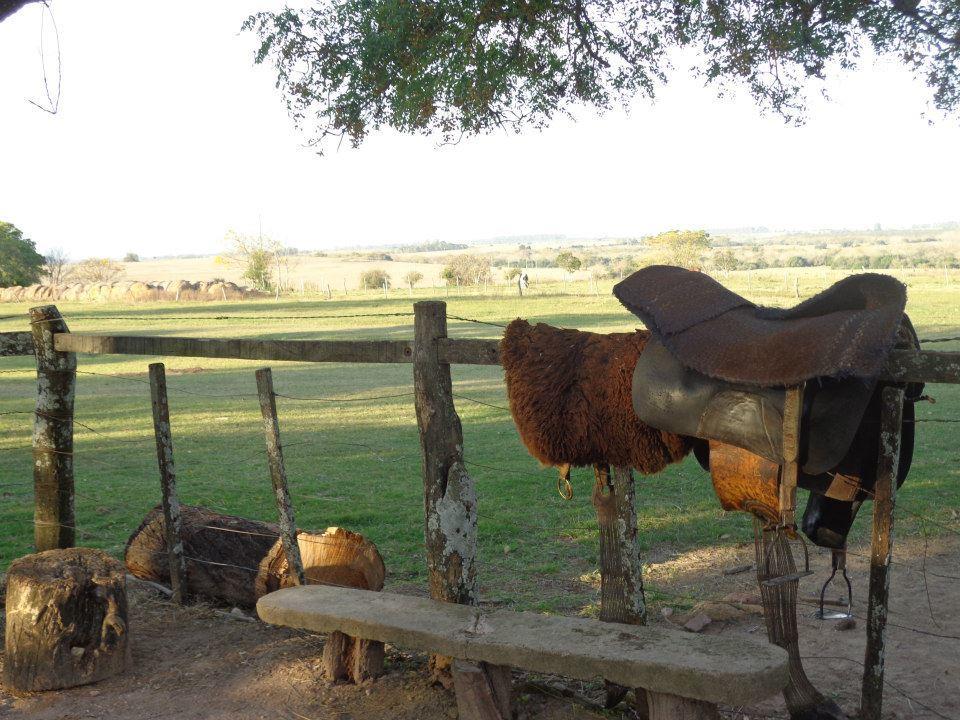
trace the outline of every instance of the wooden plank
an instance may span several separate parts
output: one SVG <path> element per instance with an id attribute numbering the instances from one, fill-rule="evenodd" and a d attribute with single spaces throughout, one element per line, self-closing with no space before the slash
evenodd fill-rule
<path id="1" fill-rule="evenodd" d="M 280 361 L 368 363 L 411 363 L 413 358 L 413 345 L 411 341 L 397 340 L 350 341 L 221 339 L 152 336 L 70 335 L 54 338 L 57 350 L 80 353 L 194 357 Z"/>
<path id="2" fill-rule="evenodd" d="M 27 332 L 6 332 L 0 333 L 0 357 L 19 356 L 27 356 L 35 354 L 32 332 Z"/>
<path id="3" fill-rule="evenodd" d="M 344 341 L 225 339 L 143 336 L 88 335 L 71 333 L 61 338 L 55 336 L 55 347 L 58 351 L 97 354 L 120 354 L 222 358 L 278 361 L 384 363 L 407 363 L 413 361 L 413 342 L 408 340 Z M 931 351 L 892 351 L 880 379 L 895 382 L 960 383 L 960 353 Z M 437 339 L 437 360 L 443 364 L 500 365 L 498 339 L 461 339 L 444 337 Z"/>
<path id="4" fill-rule="evenodd" d="M 281 445 L 275 395 L 271 368 L 258 369 L 255 374 L 264 427 L 269 467 L 279 518 L 281 542 L 288 565 L 293 570 L 296 581 L 300 586 L 306 584 L 304 570 L 298 542 L 294 513 L 290 496 Z"/>
<path id="5" fill-rule="evenodd" d="M 796 524 L 795 518 L 796 496 L 799 473 L 799 462 L 801 423 L 803 412 L 803 403 L 804 383 L 797 386 L 787 388 L 785 392 L 782 427 L 782 445 L 783 459 L 781 475 L 778 491 L 780 522 L 785 527 L 795 528 Z"/>
<path id="6" fill-rule="evenodd" d="M 882 393 L 880 436 L 880 448 L 874 494 L 874 500 L 867 633 L 861 703 L 861 719 L 866 720 L 880 720 L 883 694 L 885 626 L 887 620 L 890 574 L 893 540 L 893 514 L 896 500 L 898 463 L 900 452 L 904 391 L 898 387 L 885 387 Z"/>
<path id="7" fill-rule="evenodd" d="M 35 504 L 34 517 L 36 551 L 73 547 L 75 542 L 73 431 L 76 373 L 76 356 L 71 352 L 60 352 L 55 349 L 55 333 L 62 337 L 70 335 L 67 326 L 56 306 L 50 305 L 29 309 L 37 366 L 38 387 L 34 420 L 33 443 Z"/>
<path id="8" fill-rule="evenodd" d="M 256 611 L 265 622 L 323 633 L 335 631 L 462 659 L 508 666 L 584 680 L 607 679 L 622 685 L 716 703 L 747 705 L 775 694 L 786 685 L 788 678 L 787 654 L 783 649 L 759 640 L 721 635 L 699 635 L 659 626 L 637 626 L 578 617 L 555 616 L 499 610 L 483 611 L 474 607 L 397 594 L 318 585 L 310 585 L 273 592 L 259 599 Z"/>
<path id="9" fill-rule="evenodd" d="M 880 380 L 899 382 L 960 383 L 960 352 L 928 351 L 908 351 L 896 350 L 891 352 Z"/>
<path id="10" fill-rule="evenodd" d="M 164 363 L 152 363 L 149 367 L 152 409 L 156 443 L 158 466 L 161 482 L 162 508 L 164 516 L 164 533 L 169 566 L 173 603 L 183 604 L 187 591 L 186 569 L 181 536 L 181 516 L 177 490 L 165 370 Z"/>
<path id="11" fill-rule="evenodd" d="M 499 340 L 439 338 L 438 343 L 438 358 L 441 363 L 452 364 L 500 365 Z"/>

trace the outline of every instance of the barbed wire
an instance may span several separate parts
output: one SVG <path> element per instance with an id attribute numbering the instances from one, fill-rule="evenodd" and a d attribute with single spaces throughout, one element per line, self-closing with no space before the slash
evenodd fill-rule
<path id="1" fill-rule="evenodd" d="M 295 396 L 277 392 L 273 393 L 275 397 L 298 401 L 311 401 L 328 403 L 347 402 L 360 402 L 387 399 L 391 399 L 414 396 L 414 391 L 408 392 L 376 396 L 352 397 L 348 398 Z"/>
<path id="2" fill-rule="evenodd" d="M 507 325 L 500 323 L 465 317 L 449 314 L 447 314 L 445 318 L 454 320 L 497 327 L 506 329 Z"/>
<path id="3" fill-rule="evenodd" d="M 510 408 L 490 403 L 457 393 L 452 393 L 452 397 L 495 409 L 510 413 L 511 413 Z"/>

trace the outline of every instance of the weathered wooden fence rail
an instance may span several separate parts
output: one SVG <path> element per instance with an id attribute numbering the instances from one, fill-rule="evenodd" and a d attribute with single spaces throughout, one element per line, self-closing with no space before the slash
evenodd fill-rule
<path id="1" fill-rule="evenodd" d="M 362 363 L 414 363 L 414 340 L 357 341 L 220 339 L 156 336 L 129 336 L 65 333 L 54 336 L 55 349 L 62 352 L 156 356 L 204 357 L 210 358 L 279 361 Z M 931 351 L 892 351 L 881 379 L 896 382 L 960 383 L 960 353 Z M 438 362 L 443 364 L 500 365 L 499 340 L 465 339 L 442 337 L 435 343 Z"/>
<path id="2" fill-rule="evenodd" d="M 84 334 L 70 333 L 54 305 L 31 309 L 32 332 L 0 333 L 0 356 L 37 355 L 38 399 L 34 436 L 36 500 L 36 534 L 38 550 L 73 544 L 73 471 L 72 436 L 74 371 L 77 354 L 104 354 L 195 357 L 268 361 L 413 364 L 416 406 L 423 463 L 426 544 L 432 596 L 436 599 L 468 605 L 477 604 L 476 579 L 477 500 L 474 485 L 464 465 L 462 432 L 453 401 L 450 365 L 500 365 L 499 340 L 447 338 L 446 304 L 442 302 L 416 302 L 413 340 L 266 340 Z M 879 720 L 882 694 L 884 629 L 894 493 L 889 487 L 896 442 L 885 442 L 880 463 L 886 469 L 878 483 L 878 501 L 874 509 L 874 537 L 863 707 L 864 720 Z M 960 383 L 960 352 L 893 351 L 881 379 L 889 382 Z M 627 574 L 620 582 L 632 589 L 617 601 L 642 592 L 634 540 L 615 554 L 627 558 L 619 569 Z M 493 696 L 496 686 L 504 681 L 500 667 L 479 667 L 471 694 Z M 896 408 L 885 414 L 885 433 L 899 437 L 901 418 Z M 629 486 L 622 493 L 627 504 L 633 504 Z M 620 508 L 629 520 L 631 507 Z"/>

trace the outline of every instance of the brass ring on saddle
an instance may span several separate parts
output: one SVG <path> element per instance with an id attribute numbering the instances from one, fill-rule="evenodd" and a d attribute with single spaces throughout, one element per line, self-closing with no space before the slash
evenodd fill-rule
<path id="1" fill-rule="evenodd" d="M 572 500 L 574 492 L 572 484 L 569 479 L 562 476 L 558 476 L 557 489 L 562 499 L 566 501 Z"/>

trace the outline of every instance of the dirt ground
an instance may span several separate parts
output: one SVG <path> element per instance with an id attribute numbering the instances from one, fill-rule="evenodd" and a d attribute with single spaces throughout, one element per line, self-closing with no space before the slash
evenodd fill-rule
<path id="1" fill-rule="evenodd" d="M 150 589 L 130 582 L 133 668 L 125 674 L 90 686 L 17 698 L 0 689 L 0 717 L 52 720 L 194 718 L 316 720 L 421 720 L 458 717 L 453 694 L 426 681 L 425 656 L 388 647 L 387 675 L 363 686 L 327 683 L 319 674 L 323 637 L 238 620 L 206 607 L 175 608 Z M 954 541 L 902 542 L 896 547 L 887 653 L 887 686 L 883 715 L 893 718 L 960 718 L 960 543 Z M 714 619 L 702 632 L 764 638 L 763 619 L 751 607 L 756 591 L 752 571 L 724 574 L 752 562 L 752 545 L 740 545 L 678 553 L 657 547 L 647 571 L 648 583 L 659 590 L 650 611 L 652 623 L 680 623 L 702 611 Z M 815 685 L 853 716 L 858 706 L 866 608 L 866 548 L 855 548 L 850 559 L 855 595 L 856 628 L 838 632 L 837 623 L 816 620 L 811 605 L 800 605 L 800 635 L 806 667 Z M 519 720 L 571 720 L 608 717 L 635 718 L 634 711 L 624 705 L 605 713 L 592 703 L 601 697 L 601 685 L 514 674 Z M 781 697 L 776 697 L 750 708 L 721 708 L 730 718 L 786 717 Z M 801 597 L 813 597 L 828 572 L 829 554 L 813 553 L 814 576 L 801 582 Z M 747 603 L 744 609 L 729 603 L 708 603 L 692 607 L 688 597 L 733 597 Z"/>

